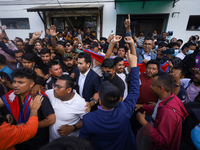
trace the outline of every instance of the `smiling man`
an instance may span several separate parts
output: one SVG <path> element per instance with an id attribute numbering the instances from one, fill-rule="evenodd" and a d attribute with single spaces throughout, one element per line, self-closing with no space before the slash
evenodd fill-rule
<path id="1" fill-rule="evenodd" d="M 29 104 L 32 98 L 30 94 L 31 87 L 32 88 L 35 84 L 36 78 L 36 73 L 32 70 L 25 68 L 20 68 L 15 70 L 12 74 L 13 78 L 13 90 L 10 91 L 6 94 L 0 99 L 0 107 L 2 107 L 5 105 L 14 119 L 14 125 L 18 124 L 25 123 L 28 121 L 30 111 Z M 40 108 L 38 111 L 38 121 L 39 119 L 38 131 L 34 137 L 28 141 L 21 144 L 17 146 L 17 149 L 30 150 L 36 150 L 48 143 L 49 139 L 49 128 L 47 128 L 55 122 L 55 116 L 54 111 L 51 105 L 47 96 L 42 92 L 43 98 L 44 98 Z"/>

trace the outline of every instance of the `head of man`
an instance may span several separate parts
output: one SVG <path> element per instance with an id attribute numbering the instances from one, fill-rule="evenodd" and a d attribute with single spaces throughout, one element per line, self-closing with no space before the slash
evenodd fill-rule
<path id="1" fill-rule="evenodd" d="M 82 74 L 86 73 L 89 69 L 91 64 L 91 55 L 89 53 L 85 52 L 80 52 L 82 53 L 79 53 L 77 62 L 78 64 L 78 69 Z"/>
<path id="2" fill-rule="evenodd" d="M 139 34 L 140 37 L 143 37 L 144 35 L 144 31 L 140 31 Z"/>
<path id="3" fill-rule="evenodd" d="M 45 48 L 44 47 L 41 51 L 41 58 L 44 64 L 47 64 L 51 59 L 51 51 L 49 49 Z"/>
<path id="4" fill-rule="evenodd" d="M 181 50 L 182 48 L 182 53 L 186 55 L 192 54 L 196 48 L 196 44 L 191 42 L 187 42 L 189 43 L 185 43 L 182 47 Z"/>
<path id="5" fill-rule="evenodd" d="M 6 57 L 4 55 L 0 54 L 0 66 L 5 66 L 6 64 Z"/>
<path id="6" fill-rule="evenodd" d="M 167 38 L 167 34 L 168 33 L 164 32 L 162 34 L 162 39 L 166 40 L 165 39 Z"/>
<path id="7" fill-rule="evenodd" d="M 170 41 L 171 42 L 177 42 L 177 40 L 174 36 Z"/>
<path id="8" fill-rule="evenodd" d="M 102 83 L 99 89 L 99 102 L 102 107 L 102 108 L 107 109 L 111 109 L 115 107 L 116 107 L 119 102 L 120 98 L 120 92 L 118 88 L 114 85 L 111 83 L 107 81 L 106 81 Z"/>
<path id="9" fill-rule="evenodd" d="M 177 41 L 180 45 L 180 47 L 183 43 L 183 40 L 182 39 L 178 39 Z"/>
<path id="10" fill-rule="evenodd" d="M 26 96 L 26 95 L 31 89 L 34 86 L 37 76 L 35 72 L 36 71 L 30 70 L 32 69 L 24 68 L 23 67 L 21 68 L 15 69 L 12 74 L 13 79 L 13 83 L 12 83 L 15 96 L 16 95 L 21 95 Z"/>
<path id="11" fill-rule="evenodd" d="M 64 49 L 64 42 L 60 40 L 61 41 L 57 41 L 57 44 L 59 48 Z"/>
<path id="12" fill-rule="evenodd" d="M 174 84 L 172 76 L 170 74 L 163 72 L 161 73 L 160 73 L 153 75 L 153 77 L 151 87 L 153 93 L 155 94 L 159 97 L 165 93 L 170 93 L 172 92 L 173 84 Z"/>
<path id="13" fill-rule="evenodd" d="M 125 66 L 124 61 L 122 57 L 116 57 L 115 59 L 114 57 L 114 61 L 115 69 L 116 73 L 120 73 L 119 74 L 124 72 Z"/>
<path id="14" fill-rule="evenodd" d="M 180 45 L 178 42 L 172 42 L 168 44 L 167 47 L 169 48 L 173 48 L 174 50 L 174 54 L 167 54 L 167 58 L 168 56 L 171 60 L 172 56 L 175 56 L 179 53 Z"/>
<path id="15" fill-rule="evenodd" d="M 170 74 L 173 78 L 175 83 L 178 79 L 179 80 L 184 78 L 186 73 L 187 73 L 187 70 L 181 66 L 180 65 L 178 66 L 174 66 L 170 72 Z"/>
<path id="16" fill-rule="evenodd" d="M 200 70 L 198 69 L 195 73 L 194 79 L 193 79 L 195 86 L 200 86 Z"/>
<path id="17" fill-rule="evenodd" d="M 105 82 L 106 81 L 111 80 L 115 75 L 115 69 L 114 60 L 109 58 L 108 58 L 104 60 L 101 67 L 102 69 L 103 77 Z"/>
<path id="18" fill-rule="evenodd" d="M 62 76 L 62 69 L 59 63 L 57 62 L 59 61 L 52 61 L 54 60 L 51 61 L 48 63 L 49 67 L 49 72 L 52 77 L 57 78 L 61 76 Z"/>
<path id="19" fill-rule="evenodd" d="M 98 53 L 98 45 L 99 47 L 98 42 L 93 41 L 89 47 L 91 48 L 89 49 L 95 52 Z"/>
<path id="20" fill-rule="evenodd" d="M 158 45 L 157 51 L 157 55 L 162 55 L 162 51 L 166 50 L 167 44 L 164 42 L 160 42 Z"/>
<path id="21" fill-rule="evenodd" d="M 83 43 L 83 48 L 85 49 L 89 49 L 89 45 L 91 45 L 87 43 Z"/>
<path id="22" fill-rule="evenodd" d="M 127 48 L 126 46 L 120 46 L 117 52 L 118 57 L 120 57 L 124 58 L 128 49 Z"/>
<path id="23" fill-rule="evenodd" d="M 144 51 L 146 52 L 144 53 L 149 53 L 153 46 L 153 39 L 149 37 L 145 38 L 145 39 L 142 46 Z"/>
<path id="24" fill-rule="evenodd" d="M 17 42 L 19 40 L 24 41 L 19 37 L 15 37 L 14 42 L 15 46 Z"/>
<path id="25" fill-rule="evenodd" d="M 24 51 L 25 47 L 24 44 L 22 40 L 19 40 L 16 42 L 16 46 L 18 50 Z"/>
<path id="26" fill-rule="evenodd" d="M 72 68 L 73 64 L 74 64 L 73 57 L 70 53 L 65 53 L 63 56 L 63 61 L 67 68 L 70 68 L 68 69 Z"/>
<path id="27" fill-rule="evenodd" d="M 73 43 L 74 42 L 69 40 L 66 42 L 66 46 L 65 44 L 66 48 L 65 49 L 66 53 L 71 53 L 72 51 Z"/>
<path id="28" fill-rule="evenodd" d="M 22 56 L 22 64 L 24 68 L 33 69 L 33 68 L 35 64 L 35 58 L 33 54 L 29 53 L 24 53 Z"/>
<path id="29" fill-rule="evenodd" d="M 54 91 L 54 97 L 61 99 L 62 101 L 69 100 L 70 96 L 73 91 L 74 85 L 74 80 L 68 75 L 63 75 L 59 77 L 55 84 L 54 89 L 53 87 Z"/>
<path id="30" fill-rule="evenodd" d="M 91 31 L 89 27 L 86 29 L 86 33 L 89 34 L 90 34 Z"/>
<path id="31" fill-rule="evenodd" d="M 15 51 L 15 57 L 18 63 L 19 61 L 21 64 L 21 58 L 24 53 L 24 52 L 20 50 L 16 50 L 18 51 Z"/>
<path id="32" fill-rule="evenodd" d="M 147 62 L 145 71 L 146 73 L 146 77 L 148 78 L 152 78 L 153 75 L 158 73 L 160 67 L 160 63 L 156 60 L 151 60 Z"/>
<path id="33" fill-rule="evenodd" d="M 77 31 L 79 35 L 80 35 L 82 31 L 80 30 L 82 29 L 78 29 Z"/>

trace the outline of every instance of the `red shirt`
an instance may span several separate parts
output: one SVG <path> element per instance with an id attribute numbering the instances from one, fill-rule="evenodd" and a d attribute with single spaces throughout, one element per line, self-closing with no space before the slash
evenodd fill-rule
<path id="1" fill-rule="evenodd" d="M 21 125 L 17 126 L 15 125 L 11 125 L 5 122 L 0 126 L 0 150 L 15 150 L 14 145 L 21 143 L 30 139 L 34 137 L 34 136 L 37 132 L 39 122 L 38 121 L 38 117 L 36 116 L 31 116 L 27 122 L 26 125 Z"/>
<path id="2" fill-rule="evenodd" d="M 140 95 L 138 99 L 137 104 L 145 104 L 143 103 L 148 104 L 150 102 L 156 102 L 157 104 L 157 97 L 156 95 L 152 93 L 152 89 L 150 88 L 151 84 L 152 78 L 148 78 L 146 77 L 146 73 L 142 73 L 140 76 L 141 83 L 140 88 Z"/>

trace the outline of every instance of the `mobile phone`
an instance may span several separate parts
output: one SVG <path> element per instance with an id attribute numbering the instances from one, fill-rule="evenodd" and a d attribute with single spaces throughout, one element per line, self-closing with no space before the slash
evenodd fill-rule
<path id="1" fill-rule="evenodd" d="M 170 48 L 168 49 L 164 50 L 166 51 L 162 51 L 162 54 L 174 54 L 175 52 L 174 48 Z"/>

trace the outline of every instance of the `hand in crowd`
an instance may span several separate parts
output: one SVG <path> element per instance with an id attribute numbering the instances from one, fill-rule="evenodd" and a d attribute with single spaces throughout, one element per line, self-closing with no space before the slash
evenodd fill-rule
<path id="1" fill-rule="evenodd" d="M 147 121 L 145 120 L 146 112 L 145 111 L 142 113 L 138 112 L 136 116 L 136 118 L 143 126 L 147 124 Z"/>
<path id="2" fill-rule="evenodd" d="M 86 102 L 85 108 L 86 106 L 85 112 L 90 112 L 91 108 L 92 107 L 90 102 Z"/>
<path id="3" fill-rule="evenodd" d="M 145 59 L 141 62 L 144 62 L 146 65 L 149 60 Z"/>
<path id="4" fill-rule="evenodd" d="M 141 104 L 136 104 L 135 107 L 135 111 L 139 111 L 138 110 L 143 108 L 143 105 Z"/>
<path id="5" fill-rule="evenodd" d="M 110 34 L 107 40 L 108 44 L 109 43 L 114 39 L 114 34 Z"/>
<path id="6" fill-rule="evenodd" d="M 43 32 L 43 30 L 40 31 L 42 32 L 37 31 L 33 33 L 32 38 L 32 39 L 36 40 L 36 39 L 40 38 L 40 37 Z"/>
<path id="7" fill-rule="evenodd" d="M 60 126 L 58 130 L 57 130 L 60 135 L 62 136 L 66 136 L 72 132 L 73 132 L 73 128 L 75 127 L 68 125 L 64 125 Z"/>
<path id="8" fill-rule="evenodd" d="M 56 32 L 56 26 L 54 25 L 52 25 L 48 28 L 50 28 L 50 35 L 53 37 L 58 36 L 56 35 L 60 32 Z"/>
<path id="9" fill-rule="evenodd" d="M 35 98 L 37 94 L 38 91 L 40 95 L 41 93 L 41 86 L 38 84 L 37 84 L 33 86 L 30 92 L 32 98 Z"/>
<path id="10" fill-rule="evenodd" d="M 131 24 L 130 18 L 130 14 L 128 14 L 128 20 L 127 18 L 124 22 L 124 24 L 126 28 L 129 27 L 130 27 L 130 22 Z"/>
<path id="11" fill-rule="evenodd" d="M 156 104 L 155 102 L 149 102 L 148 106 L 149 105 L 150 106 L 154 106 L 155 108 Z"/>
<path id="12" fill-rule="evenodd" d="M 131 68 L 133 67 L 137 67 L 137 57 L 129 52 L 131 51 L 129 50 L 128 49 L 127 59 Z"/>
<path id="13" fill-rule="evenodd" d="M 3 85 L 6 83 L 6 79 L 2 78 L 0 78 L 0 84 L 4 84 Z"/>
<path id="14" fill-rule="evenodd" d="M 49 73 L 45 75 L 45 79 L 48 79 L 51 75 Z"/>
<path id="15" fill-rule="evenodd" d="M 34 99 L 33 101 L 32 99 L 29 105 L 31 110 L 35 110 L 33 109 L 38 110 L 39 109 L 42 103 L 43 99 L 44 99 L 42 95 L 37 95 Z"/>
<path id="16" fill-rule="evenodd" d="M 11 124 L 13 123 L 13 116 L 11 114 L 7 114 L 6 117 L 8 123 Z"/>
<path id="17" fill-rule="evenodd" d="M 133 44 L 134 44 L 134 40 L 131 38 L 133 37 L 127 36 L 125 38 L 124 36 L 124 40 L 126 43 Z"/>
<path id="18" fill-rule="evenodd" d="M 121 41 L 122 37 L 123 36 L 116 35 L 112 41 L 112 43 L 116 44 L 117 42 Z"/>

